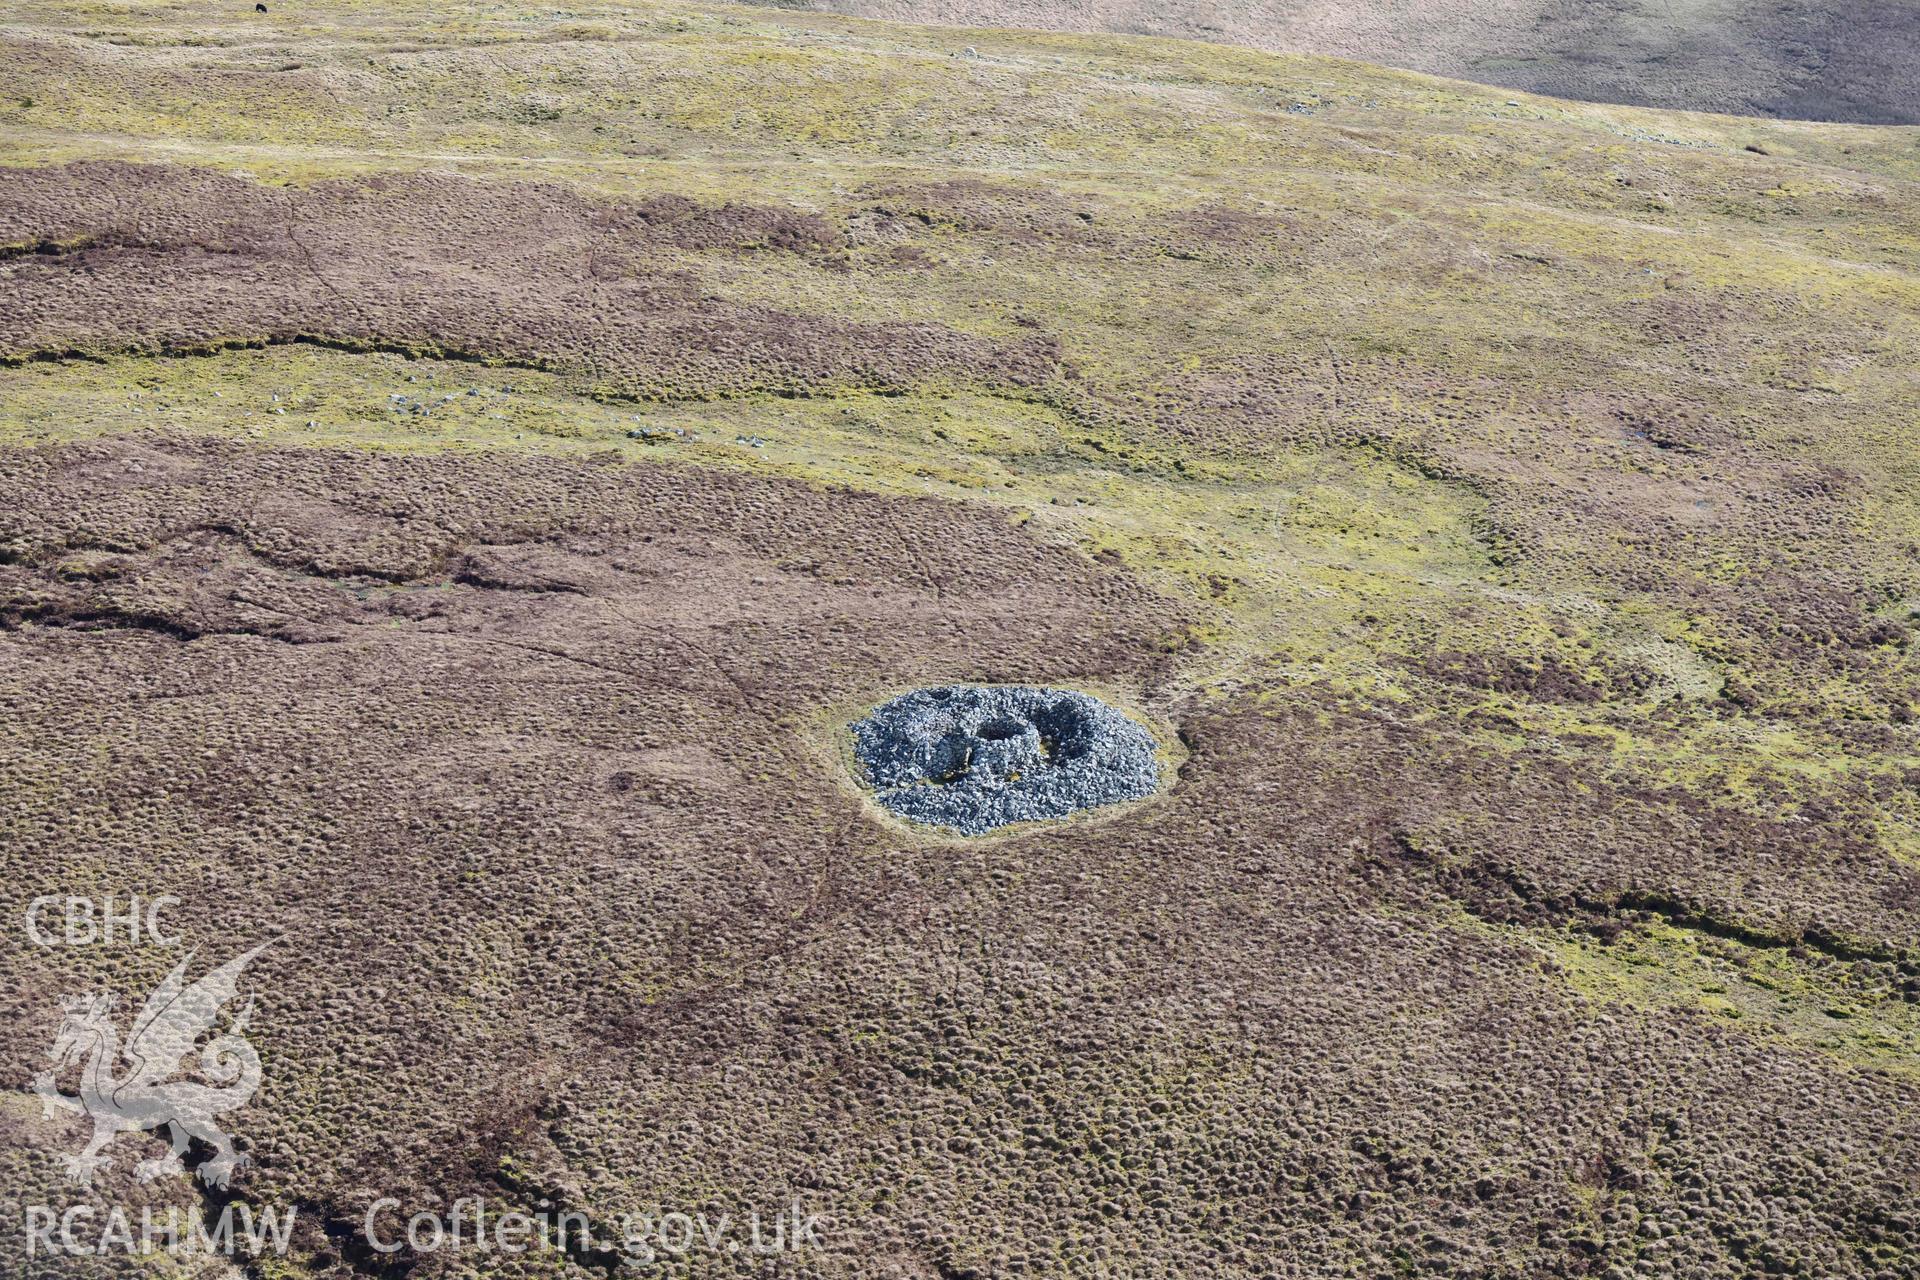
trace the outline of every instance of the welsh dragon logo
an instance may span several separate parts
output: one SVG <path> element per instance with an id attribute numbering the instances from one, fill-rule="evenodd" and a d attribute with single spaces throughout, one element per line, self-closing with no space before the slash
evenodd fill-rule
<path id="1" fill-rule="evenodd" d="M 59 1110 L 83 1113 L 93 1121 L 93 1135 L 83 1151 L 66 1159 L 69 1182 L 90 1187 L 95 1172 L 112 1164 L 101 1152 L 121 1132 L 169 1129 L 171 1153 L 135 1165 L 135 1174 L 142 1182 L 185 1172 L 183 1159 L 193 1138 L 207 1144 L 215 1152 L 197 1171 L 207 1185 L 224 1189 L 244 1161 L 214 1118 L 247 1105 L 263 1079 L 258 1054 L 243 1036 L 254 1006 L 251 998 L 224 1030 L 199 1048 L 199 1080 L 173 1078 L 184 1060 L 213 1028 L 219 1010 L 234 998 L 240 973 L 270 942 L 253 948 L 188 986 L 185 978 L 190 952 L 154 990 L 132 1024 L 124 1049 L 111 1016 L 115 1001 L 111 994 L 63 999 L 64 1020 L 48 1056 L 52 1068 L 37 1075 L 32 1085 L 49 1117 Z M 76 1064 L 80 1066 L 79 1095 L 63 1094 L 56 1082 L 57 1074 Z M 125 1073 L 114 1074 L 122 1059 Z"/>

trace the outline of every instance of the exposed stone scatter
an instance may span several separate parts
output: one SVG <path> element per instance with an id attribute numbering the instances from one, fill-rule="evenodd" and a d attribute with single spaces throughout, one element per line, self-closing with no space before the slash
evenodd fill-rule
<path id="1" fill-rule="evenodd" d="M 898 816 L 974 835 L 1018 822 L 1060 818 L 1079 811 L 1151 795 L 1158 782 L 1155 740 L 1145 728 L 1096 698 L 1078 691 L 1024 686 L 987 687 L 955 685 L 913 691 L 887 702 L 853 726 L 857 754 L 882 805 Z"/>

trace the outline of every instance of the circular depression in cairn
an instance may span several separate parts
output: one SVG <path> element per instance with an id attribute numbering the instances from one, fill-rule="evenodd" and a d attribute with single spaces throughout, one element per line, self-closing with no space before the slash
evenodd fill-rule
<path id="1" fill-rule="evenodd" d="M 897 816 L 975 836 L 1012 823 L 1047 819 L 1150 795 L 1158 785 L 1157 741 L 1145 727 L 1095 697 L 1077 691 L 1045 687 L 952 685 L 915 690 L 881 705 L 852 726 L 855 752 L 881 805 Z"/>

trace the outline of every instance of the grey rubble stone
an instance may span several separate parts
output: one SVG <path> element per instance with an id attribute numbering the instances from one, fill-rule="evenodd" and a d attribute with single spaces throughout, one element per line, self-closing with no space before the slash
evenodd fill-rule
<path id="1" fill-rule="evenodd" d="M 1047 687 L 947 685 L 912 691 L 881 705 L 852 726 L 855 751 L 880 804 L 899 817 L 974 835 L 1017 822 L 1062 818 L 1070 813 L 1151 795 L 1158 785 L 1157 742 L 1146 728 L 1095 697 L 1077 691 Z"/>

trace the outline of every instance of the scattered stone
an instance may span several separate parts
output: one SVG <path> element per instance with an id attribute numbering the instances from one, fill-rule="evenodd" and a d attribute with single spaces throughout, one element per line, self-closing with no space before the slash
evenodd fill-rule
<path id="1" fill-rule="evenodd" d="M 1017 822 L 1060 818 L 1084 810 L 1143 797 L 1155 791 L 1159 778 L 1155 739 L 1146 728 L 1090 694 L 1046 687 L 949 685 L 913 691 L 883 704 L 852 726 L 856 754 L 881 805 L 899 817 L 975 835 Z"/>

